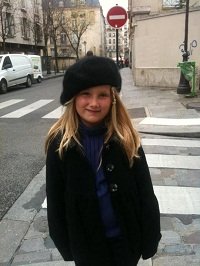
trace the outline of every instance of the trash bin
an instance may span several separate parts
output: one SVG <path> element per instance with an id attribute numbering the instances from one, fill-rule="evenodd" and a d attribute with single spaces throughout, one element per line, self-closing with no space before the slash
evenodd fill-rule
<path id="1" fill-rule="evenodd" d="M 179 62 L 177 66 L 178 67 L 180 67 L 181 71 L 186 79 L 187 80 L 192 82 L 192 89 L 190 95 L 192 97 L 196 96 L 195 88 L 196 86 L 196 78 L 195 80 L 196 72 L 196 63 L 193 61 L 186 61 L 182 62 Z"/>

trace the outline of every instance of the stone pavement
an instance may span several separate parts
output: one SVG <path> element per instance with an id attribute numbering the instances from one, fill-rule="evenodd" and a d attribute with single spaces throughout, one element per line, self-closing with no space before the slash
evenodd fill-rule
<path id="1" fill-rule="evenodd" d="M 74 262 L 63 262 L 61 257 L 54 245 L 49 236 L 46 215 L 46 209 L 41 207 L 45 197 L 45 166 L 34 178 L 24 192 L 5 215 L 0 223 L 0 266 L 15 265 L 28 266 L 74 266 Z M 137 128 L 141 133 L 144 138 L 144 148 L 146 153 L 152 153 L 152 146 L 155 153 L 161 152 L 166 153 L 166 147 L 155 146 L 148 141 L 162 139 L 170 148 L 172 144 L 167 143 L 169 136 L 174 136 L 177 142 L 181 137 L 191 138 L 199 137 L 200 133 L 200 114 L 198 110 L 192 109 L 187 109 L 187 104 L 194 103 L 197 108 L 200 104 L 199 93 L 197 98 L 185 98 L 183 94 L 178 96 L 175 89 L 153 88 L 139 88 L 134 86 L 131 71 L 128 67 L 121 70 L 123 81 L 123 86 L 121 96 L 130 113 Z M 165 210 L 161 214 L 161 227 L 163 236 L 159 245 L 158 252 L 155 257 L 146 261 L 140 260 L 139 266 L 200 266 L 200 207 L 189 213 L 186 207 L 186 213 L 175 213 Z M 200 168 L 192 169 L 160 168 L 152 166 L 151 171 L 152 178 L 155 189 L 157 189 L 161 186 L 181 188 L 185 187 L 197 189 L 200 187 Z M 177 146 L 168 150 L 178 154 L 195 156 L 200 155 L 198 138 L 192 148 L 185 144 Z M 186 205 L 186 198 L 178 204 Z M 199 200 L 193 203 L 199 205 Z"/>

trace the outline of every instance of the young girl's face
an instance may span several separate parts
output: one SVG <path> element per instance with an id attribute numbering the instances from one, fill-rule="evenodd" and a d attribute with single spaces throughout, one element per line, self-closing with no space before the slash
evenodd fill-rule
<path id="1" fill-rule="evenodd" d="M 112 97 L 111 90 L 109 85 L 104 85 L 100 86 L 96 86 L 82 91 L 76 96 L 75 100 L 75 104 L 76 110 L 81 120 L 85 125 L 89 127 L 97 125 L 101 123 L 107 115 L 109 113 L 112 103 Z"/>

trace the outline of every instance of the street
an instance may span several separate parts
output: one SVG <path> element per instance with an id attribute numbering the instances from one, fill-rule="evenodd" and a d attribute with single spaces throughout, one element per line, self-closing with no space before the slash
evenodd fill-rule
<path id="1" fill-rule="evenodd" d="M 23 87 L 12 90 L 6 94 L 0 94 L 0 168 L 1 169 L 0 174 L 0 220 L 6 212 L 21 194 L 32 179 L 42 168 L 45 164 L 44 143 L 45 137 L 48 130 L 54 120 L 50 119 L 43 119 L 42 117 L 59 106 L 59 98 L 62 82 L 62 78 L 55 78 L 57 79 L 46 80 L 39 84 L 35 84 L 30 88 L 23 88 Z"/>

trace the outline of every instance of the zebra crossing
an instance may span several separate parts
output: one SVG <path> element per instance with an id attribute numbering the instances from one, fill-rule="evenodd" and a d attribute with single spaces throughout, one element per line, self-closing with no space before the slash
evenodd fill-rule
<path id="1" fill-rule="evenodd" d="M 159 201 L 161 213 L 180 214 L 200 214 L 200 200 L 199 196 L 200 192 L 200 188 L 196 187 L 157 186 L 155 184 L 154 189 Z M 150 168 L 196 170 L 200 170 L 200 156 L 198 155 L 193 156 L 189 155 L 172 154 L 146 153 L 147 162 Z M 19 119 L 51 103 L 58 100 L 52 99 L 40 99 L 26 105 L 26 99 L 11 99 L 9 100 L 0 102 L 0 119 L 11 118 Z M 143 138 L 142 141 L 143 146 L 162 147 L 171 147 L 200 148 L 200 140 L 179 139 L 165 138 Z M 192 120 L 190 119 L 175 121 L 177 119 L 165 119 L 145 118 L 141 123 L 154 124 L 158 123 L 168 125 L 174 125 L 177 121 L 178 125 L 182 125 L 183 122 L 189 125 L 200 123 L 199 119 Z M 57 119 L 62 115 L 63 107 L 54 105 L 54 109 L 46 114 L 41 116 L 42 119 Z M 16 106 L 15 110 L 9 111 L 5 114 L 1 115 L 1 110 L 5 110 Z M 43 205 L 44 209 L 46 205 L 44 201 Z M 22 107 L 18 106 L 22 103 Z"/>
<path id="2" fill-rule="evenodd" d="M 33 102 L 33 103 L 25 105 L 24 106 L 19 108 L 17 106 L 16 110 L 9 112 L 3 115 L 0 114 L 0 118 L 21 118 L 53 102 L 56 99 L 41 99 L 39 100 Z M 14 106 L 19 103 L 26 103 L 26 99 L 11 99 L 6 101 L 0 102 L 0 110 L 4 109 L 4 110 L 9 107 Z M 60 106 L 58 107 L 49 113 L 48 113 L 40 118 L 56 119 L 59 118 L 62 114 L 63 108 L 64 107 Z"/>
<path id="3" fill-rule="evenodd" d="M 159 202 L 160 209 L 162 214 L 174 214 L 191 215 L 189 214 L 200 215 L 200 196 L 199 198 L 200 188 L 198 187 L 192 187 L 192 183 L 190 187 L 174 186 L 154 186 L 154 190 Z M 146 153 L 147 162 L 150 168 L 173 169 L 182 170 L 200 170 L 200 156 L 188 155 L 183 155 L 175 154 L 171 155 L 167 154 L 152 154 Z M 142 141 L 143 147 L 148 146 L 152 146 L 152 151 L 155 146 L 170 148 L 173 149 L 173 147 L 192 148 L 200 148 L 200 140 L 186 139 L 160 138 L 143 138 Z M 187 178 L 190 178 L 189 173 Z"/>
<path id="4" fill-rule="evenodd" d="M 200 215 L 200 187 L 192 187 L 170 186 L 160 186 L 154 185 L 154 190 L 159 202 L 160 210 L 162 214 L 170 214 L 193 215 Z M 180 155 L 154 154 L 150 154 L 146 153 L 147 162 L 150 168 L 182 169 L 195 170 L 200 170 L 200 156 L 192 156 L 190 155 L 186 156 Z M 179 147 L 200 148 L 200 140 L 179 139 L 165 138 L 143 138 L 142 143 L 143 147 L 148 146 L 152 146 L 175 147 Z M 46 198 L 42 204 L 42 208 L 47 208 Z"/>

